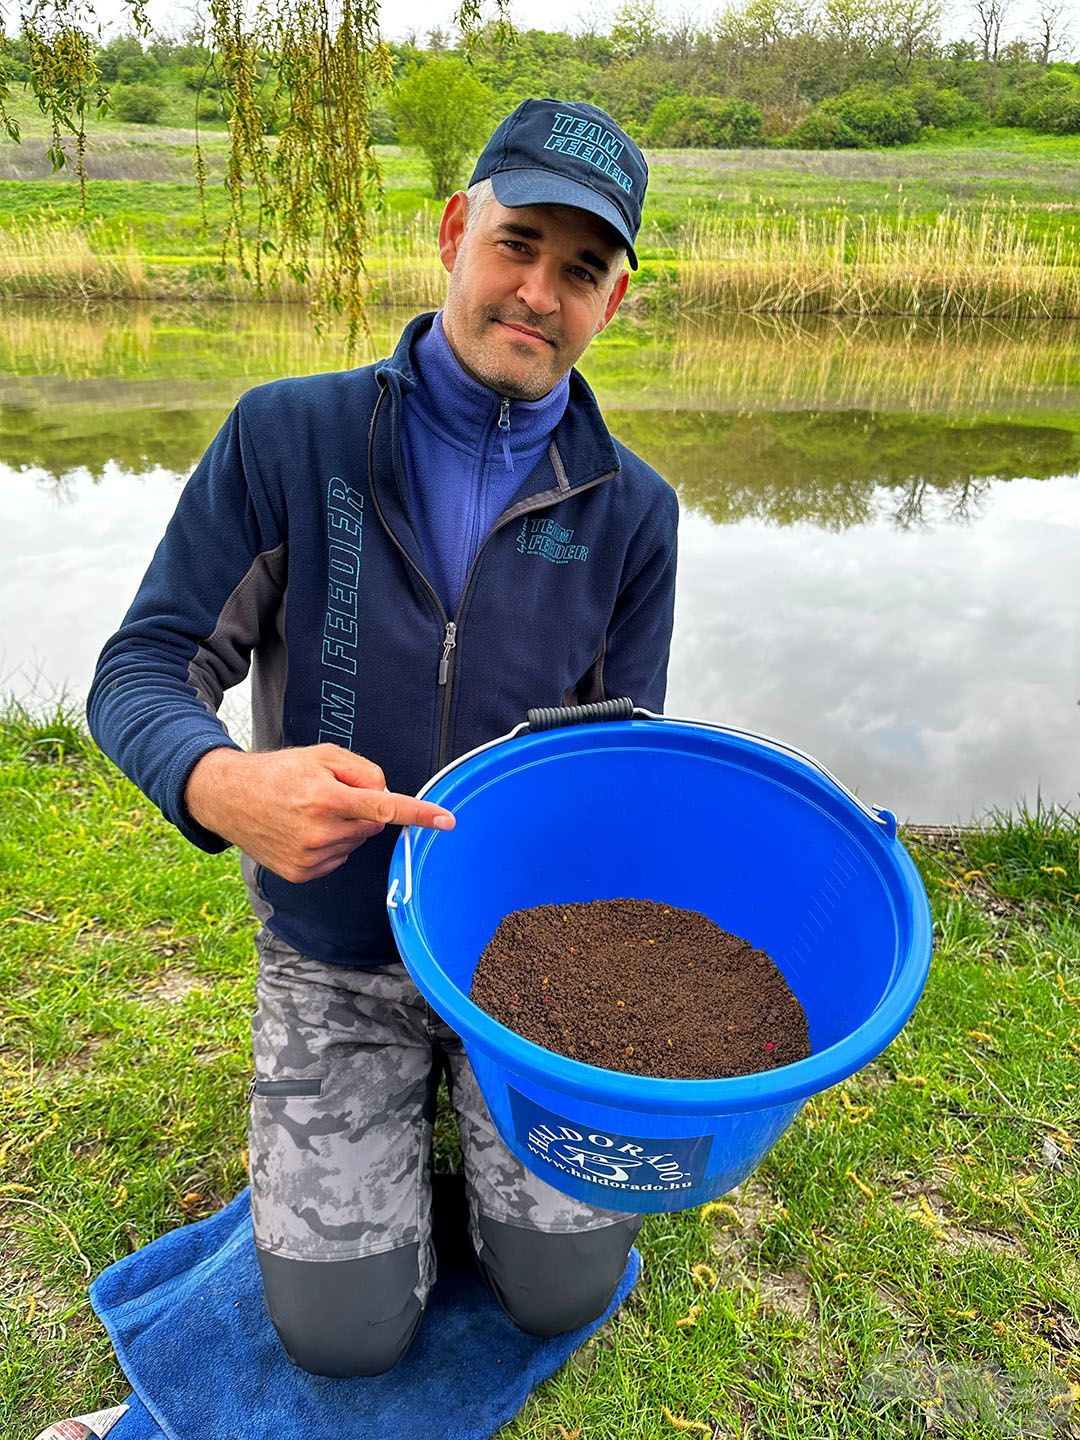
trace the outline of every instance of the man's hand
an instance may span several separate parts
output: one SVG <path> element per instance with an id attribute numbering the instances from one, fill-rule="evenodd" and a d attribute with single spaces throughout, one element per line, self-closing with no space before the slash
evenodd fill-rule
<path id="1" fill-rule="evenodd" d="M 258 863 L 291 882 L 300 883 L 326 875 L 341 865 L 355 848 L 390 824 L 414 824 L 450 830 L 455 823 L 452 813 L 434 804 L 387 791 L 383 772 L 376 763 L 332 743 L 277 751 L 249 753 L 222 747 L 204 754 L 190 773 L 184 797 L 190 815 L 202 826 L 238 846 Z"/>

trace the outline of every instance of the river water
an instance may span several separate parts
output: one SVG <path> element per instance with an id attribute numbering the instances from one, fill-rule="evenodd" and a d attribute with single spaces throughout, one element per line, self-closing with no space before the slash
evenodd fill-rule
<path id="1" fill-rule="evenodd" d="M 679 574 L 666 711 L 776 736 L 815 756 L 865 799 L 920 823 L 965 821 L 1037 801 L 1075 804 L 1080 782 L 1080 329 L 1059 323 L 1032 327 L 686 316 L 662 320 L 620 315 L 581 361 L 613 431 L 672 481 L 682 501 Z M 0 690 L 33 705 L 84 698 L 98 651 L 125 611 L 189 473 L 242 390 L 275 377 L 341 368 L 347 363 L 338 342 L 313 337 L 303 310 L 274 306 L 41 306 L 23 303 L 0 311 Z M 389 352 L 409 314 L 379 309 L 361 363 Z M 227 696 L 223 714 L 239 739 L 248 735 L 245 686 Z"/>

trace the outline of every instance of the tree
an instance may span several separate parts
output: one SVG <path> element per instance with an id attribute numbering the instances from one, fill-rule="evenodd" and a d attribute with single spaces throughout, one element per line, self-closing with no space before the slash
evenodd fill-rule
<path id="1" fill-rule="evenodd" d="M 920 52 L 935 48 L 942 17 L 942 0 L 898 0 L 890 9 L 889 28 L 894 67 L 902 77 L 906 77 Z"/>
<path id="2" fill-rule="evenodd" d="M 445 56 L 410 69 L 389 102 L 402 143 L 420 148 L 426 160 L 436 199 L 444 199 L 457 188 L 466 159 L 475 152 L 484 139 L 495 108 L 495 96 L 475 78 L 464 63 L 457 57 Z"/>
<path id="3" fill-rule="evenodd" d="M 722 78 L 723 94 L 734 94 L 752 101 L 767 112 L 775 128 L 778 119 L 783 130 L 804 113 L 807 91 L 815 96 L 835 86 L 833 57 L 827 54 L 820 16 L 807 0 L 743 0 L 722 13 L 714 24 L 712 39 L 718 51 L 713 69 Z"/>
<path id="4" fill-rule="evenodd" d="M 701 147 L 722 148 L 741 148 L 761 144 L 764 139 L 763 118 L 758 110 L 746 101 L 726 101 L 710 96 L 690 96 L 682 95 L 661 100 L 653 109 L 645 136 L 648 143 L 671 148 Z"/>
<path id="5" fill-rule="evenodd" d="M 665 33 L 664 25 L 655 0 L 623 0 L 614 13 L 610 38 L 615 48 L 616 55 L 622 59 L 630 59 L 644 52 L 655 49 Z"/>
<path id="6" fill-rule="evenodd" d="M 973 0 L 972 8 L 975 12 L 977 37 L 981 48 L 982 59 L 989 65 L 990 77 L 987 104 L 991 116 L 996 115 L 998 91 L 998 76 L 1001 47 L 1001 30 L 1012 0 Z"/>
<path id="7" fill-rule="evenodd" d="M 1038 62 L 1045 68 L 1058 52 L 1065 54 L 1070 31 L 1071 9 L 1061 0 L 1040 0 L 1035 17 L 1035 44 Z"/>
<path id="8" fill-rule="evenodd" d="M 312 317 L 319 330 L 331 310 L 348 318 L 347 350 L 352 354 L 364 326 L 364 262 L 371 210 L 382 198 L 382 174 L 372 147 L 373 112 L 392 81 L 392 57 L 378 35 L 379 0 L 281 0 L 252 6 L 245 0 L 213 0 L 206 43 L 217 57 L 222 102 L 229 116 L 229 147 L 225 180 L 230 207 L 222 236 L 222 264 L 231 256 L 260 292 L 283 269 L 296 280 L 313 286 Z M 50 158 L 57 170 L 68 162 L 63 139 L 73 137 L 84 217 L 86 213 L 86 119 L 109 106 L 109 90 L 97 64 L 97 21 L 91 0 L 19 0 L 15 9 L 27 48 L 27 68 L 33 93 L 51 126 Z M 0 124 L 14 141 L 20 138 L 19 126 L 7 107 L 10 47 L 0 35 Z M 467 38 L 479 27 L 481 0 L 459 0 L 455 20 Z M 151 33 L 145 0 L 122 0 L 139 42 Z M 205 195 L 205 158 L 197 140 L 194 159 L 201 197 Z M 265 127 L 267 111 L 281 113 L 276 143 L 272 146 Z M 510 0 L 494 0 L 500 16 L 508 12 Z M 267 76 L 272 96 L 261 93 Z"/>
<path id="9" fill-rule="evenodd" d="M 918 112 L 908 92 L 902 89 L 882 91 L 870 86 L 860 86 L 844 94 L 827 99 L 803 122 L 792 138 L 807 148 L 864 148 L 905 144 L 917 138 L 921 125 Z"/>
<path id="10" fill-rule="evenodd" d="M 874 0 L 823 0 L 822 8 L 827 32 L 837 38 L 845 55 L 861 55 L 871 52 L 880 41 L 888 23 L 888 8 Z"/>
<path id="11" fill-rule="evenodd" d="M 137 36 L 125 34 L 116 37 L 103 47 L 97 58 L 97 66 L 102 79 L 109 83 L 122 78 L 132 80 L 140 80 L 146 78 L 141 72 L 147 57 Z M 121 77 L 120 70 L 123 65 L 129 66 L 128 74 Z M 157 65 L 151 60 L 150 69 L 156 69 Z"/>

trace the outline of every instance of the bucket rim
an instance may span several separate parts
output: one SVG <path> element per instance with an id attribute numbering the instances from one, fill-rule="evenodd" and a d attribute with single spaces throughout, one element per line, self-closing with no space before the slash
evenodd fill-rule
<path id="1" fill-rule="evenodd" d="M 867 808 L 811 758 L 784 747 L 783 763 L 796 769 L 850 813 L 866 844 L 877 850 L 894 904 L 904 900 L 910 925 L 906 952 L 899 955 L 891 978 L 877 1005 L 853 1032 L 801 1060 L 750 1075 L 702 1079 L 680 1079 L 636 1075 L 589 1064 L 547 1049 L 503 1025 L 474 1003 L 443 970 L 408 906 L 390 907 L 390 922 L 401 958 L 418 989 L 447 1023 L 501 1069 L 581 1100 L 621 1110 L 634 1109 L 663 1116 L 721 1114 L 765 1109 L 805 1099 L 847 1079 L 873 1060 L 895 1039 L 915 1009 L 929 973 L 932 948 L 932 918 L 925 888 L 913 861 L 891 826 L 874 825 L 867 817 Z M 642 728 L 642 721 L 626 719 L 597 727 L 612 742 Z M 492 748 L 490 743 L 458 758 L 425 784 L 421 796 L 473 757 Z M 550 745 L 558 730 L 516 734 L 511 748 Z M 404 874 L 405 829 L 395 844 L 388 875 L 397 882 Z M 667 734 L 684 725 L 688 730 L 725 730 L 708 724 L 662 717 Z M 759 750 L 756 737 L 745 732 L 725 732 L 743 749 Z M 415 847 L 422 856 L 443 832 L 423 830 Z"/>

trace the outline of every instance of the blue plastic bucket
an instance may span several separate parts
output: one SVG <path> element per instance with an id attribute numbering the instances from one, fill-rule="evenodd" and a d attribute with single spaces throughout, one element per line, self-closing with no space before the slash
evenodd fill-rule
<path id="1" fill-rule="evenodd" d="M 909 1019 L 927 978 L 931 951 L 931 918 L 925 890 L 889 812 L 868 808 L 810 758 L 775 741 L 697 721 L 660 717 L 616 701 L 562 711 L 536 711 L 510 734 L 463 756 L 431 779 L 420 793 L 455 812 L 453 831 L 403 830 L 392 855 L 388 904 L 397 947 L 421 994 L 461 1037 L 497 1130 L 519 1161 L 558 1190 L 595 1206 L 636 1213 L 683 1210 L 726 1193 L 750 1174 L 809 1097 L 849 1077 L 881 1052 Z M 745 1077 L 691 1080 L 633 1076 L 571 1059 L 525 1040 L 468 999 L 475 965 L 505 914 L 529 906 L 622 897 L 647 899 L 700 912 L 772 956 L 807 1013 L 812 1054 L 799 1062 Z"/>

